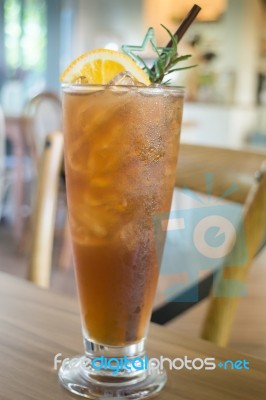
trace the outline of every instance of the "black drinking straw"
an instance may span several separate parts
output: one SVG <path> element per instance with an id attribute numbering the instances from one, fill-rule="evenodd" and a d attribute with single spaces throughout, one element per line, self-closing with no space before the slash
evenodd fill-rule
<path id="1" fill-rule="evenodd" d="M 201 10 L 201 7 L 196 4 L 194 4 L 194 5 L 190 11 L 187 15 L 182 22 L 174 35 L 178 39 L 178 43 L 180 41 L 190 26 L 194 21 Z M 167 45 L 168 48 L 172 46 L 172 41 L 170 41 Z"/>
<path id="2" fill-rule="evenodd" d="M 194 4 L 194 5 L 190 11 L 184 19 L 177 30 L 173 36 L 177 37 L 178 42 L 180 42 L 180 41 L 190 26 L 194 21 L 201 10 L 201 7 L 196 4 Z M 172 40 L 170 40 L 166 47 L 169 48 L 173 45 Z M 152 69 L 154 71 L 155 69 L 154 65 Z"/>

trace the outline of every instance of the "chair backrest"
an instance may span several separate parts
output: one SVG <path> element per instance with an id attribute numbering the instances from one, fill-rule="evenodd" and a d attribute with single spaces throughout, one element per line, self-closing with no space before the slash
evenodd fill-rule
<path id="1" fill-rule="evenodd" d="M 28 118 L 29 124 L 27 131 L 28 137 L 28 141 L 30 144 L 32 156 L 37 165 L 39 157 L 42 153 L 46 137 L 48 133 L 54 131 L 61 130 L 62 126 L 62 110 L 61 101 L 58 96 L 54 93 L 50 92 L 43 92 L 32 98 L 25 106 L 24 111 L 24 115 Z"/>
<path id="2" fill-rule="evenodd" d="M 194 145 L 186 144 L 182 144 L 180 150 L 176 179 L 176 186 L 180 188 L 184 187 L 202 193 L 206 193 L 207 189 L 206 184 L 206 175 L 211 174 L 214 176 L 211 195 L 219 197 L 223 195 L 233 185 L 237 185 L 237 189 L 225 197 L 228 199 L 243 204 L 254 181 L 254 175 L 260 168 L 263 162 L 266 158 L 266 154 L 262 152 L 248 150 L 244 149 L 239 150 L 225 148 Z"/>
<path id="3" fill-rule="evenodd" d="M 29 267 L 29 279 L 38 285 L 44 287 L 49 287 L 51 268 L 55 220 L 60 174 L 62 168 L 63 146 L 63 133 L 56 131 L 47 135 L 40 162 L 40 166 L 34 205 L 34 209 L 32 221 L 32 231 Z"/>
<path id="4" fill-rule="evenodd" d="M 0 106 L 0 217 L 1 219 L 2 211 L 3 198 L 4 192 L 5 178 L 4 174 L 5 166 L 5 125 L 4 114 L 2 109 Z"/>

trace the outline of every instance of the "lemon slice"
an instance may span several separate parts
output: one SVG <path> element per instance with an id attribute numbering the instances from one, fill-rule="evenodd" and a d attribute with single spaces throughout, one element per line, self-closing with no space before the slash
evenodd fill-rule
<path id="1" fill-rule="evenodd" d="M 61 75 L 60 80 L 67 83 L 102 84 L 106 84 L 114 78 L 118 73 L 129 71 L 136 80 L 146 85 L 150 84 L 149 78 L 143 70 L 128 56 L 123 53 L 116 51 L 105 49 L 98 49 L 96 50 L 90 51 L 82 55 L 73 61 L 71 63 Z"/>

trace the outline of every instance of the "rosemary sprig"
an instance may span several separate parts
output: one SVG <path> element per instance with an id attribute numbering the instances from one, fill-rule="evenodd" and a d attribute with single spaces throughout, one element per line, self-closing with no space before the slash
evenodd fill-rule
<path id="1" fill-rule="evenodd" d="M 147 74 L 149 78 L 152 83 L 164 84 L 166 85 L 170 83 L 170 79 L 164 82 L 163 81 L 166 76 L 176 71 L 186 70 L 198 66 L 194 65 L 183 67 L 175 67 L 179 63 L 185 61 L 191 57 L 191 55 L 184 55 L 178 56 L 178 38 L 171 33 L 165 26 L 161 24 L 161 25 L 168 33 L 171 39 L 171 45 L 167 51 L 168 52 L 162 52 L 160 53 L 156 45 L 152 42 L 151 42 L 153 50 L 158 56 L 154 63 L 153 67 L 148 67 L 146 63 L 140 56 L 136 56 L 136 57 L 144 70 Z"/>

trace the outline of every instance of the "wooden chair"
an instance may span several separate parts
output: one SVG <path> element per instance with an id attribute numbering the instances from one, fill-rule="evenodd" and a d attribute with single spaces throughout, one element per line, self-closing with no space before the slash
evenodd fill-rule
<path id="1" fill-rule="evenodd" d="M 266 219 L 266 173 L 264 161 L 266 157 L 261 153 L 250 151 L 243 151 L 199 146 L 181 145 L 180 158 L 177 173 L 176 187 L 184 187 L 203 192 L 205 188 L 204 175 L 207 171 L 217 174 L 211 195 L 219 196 L 226 191 L 231 184 L 238 182 L 239 190 L 231 194 L 231 199 L 244 204 L 244 225 L 246 236 L 248 256 L 244 265 L 240 267 L 220 268 L 217 275 L 213 286 L 212 278 L 208 277 L 204 281 L 205 288 L 200 295 L 201 299 L 211 292 L 211 302 L 202 331 L 202 337 L 225 347 L 228 340 L 234 316 L 240 297 L 226 297 L 226 288 L 224 278 L 244 282 L 253 259 L 260 248 L 265 235 Z M 45 287 L 49 286 L 51 266 L 51 253 L 53 237 L 54 215 L 62 153 L 63 141 L 62 136 L 58 131 L 49 135 L 48 141 L 43 154 L 36 202 L 29 279 L 39 285 Z M 152 321 L 159 323 L 163 323 L 177 316 L 184 309 L 184 305 L 177 302 L 169 302 L 153 312 Z M 219 298 L 213 295 L 217 290 L 220 294 Z"/>
<path id="2" fill-rule="evenodd" d="M 237 184 L 238 189 L 226 197 L 231 200 L 243 204 L 243 221 L 247 251 L 247 256 L 243 265 L 228 267 L 230 260 L 226 259 L 219 269 L 213 282 L 213 274 L 209 275 L 198 283 L 199 295 L 199 301 L 211 294 L 210 306 L 202 328 L 202 337 L 224 347 L 228 341 L 234 316 L 241 297 L 237 292 L 240 282 L 245 282 L 250 267 L 253 259 L 260 249 L 265 238 L 266 228 L 266 155 L 258 152 L 245 150 L 234 150 L 201 146 L 186 145 L 182 144 L 180 152 L 180 157 L 177 172 L 176 186 L 188 188 L 196 192 L 206 193 L 205 173 L 215 173 L 211 194 L 218 197 L 222 196 L 230 186 Z M 179 302 L 179 296 L 153 311 L 152 321 L 157 323 L 164 324 L 177 316 L 196 303 Z M 231 286 L 232 293 L 228 297 L 226 283 L 229 279 L 235 283 L 235 288 Z M 215 297 L 215 293 L 219 293 L 219 297 Z M 235 251 L 244 251 L 239 248 Z"/>
<path id="3" fill-rule="evenodd" d="M 27 245 L 29 218 L 31 214 L 31 206 L 35 180 L 38 175 L 38 171 L 39 159 L 43 148 L 46 135 L 50 132 L 56 130 L 61 130 L 62 126 L 62 111 L 61 100 L 55 93 L 49 92 L 41 92 L 25 103 L 22 114 L 19 119 L 19 135 L 22 142 L 17 152 L 23 152 L 23 158 L 21 161 L 21 168 L 16 171 L 16 187 L 14 191 L 15 203 L 15 208 L 14 233 L 17 244 L 17 252 L 24 253 Z"/>
<path id="4" fill-rule="evenodd" d="M 30 100 L 26 105 L 24 109 L 24 114 L 27 118 L 28 124 L 26 131 L 28 144 L 31 156 L 36 169 L 36 173 L 38 176 L 38 167 L 47 133 L 57 130 L 61 130 L 62 126 L 62 107 L 61 100 L 54 92 L 41 92 Z M 62 247 L 59 260 L 59 268 L 66 269 L 72 264 L 72 254 L 69 250 L 69 236 L 68 231 L 69 231 L 67 218 L 66 218 L 64 229 L 64 239 L 62 243 Z M 62 194 L 65 199 L 65 190 L 63 190 Z"/>
<path id="5" fill-rule="evenodd" d="M 31 235 L 31 244 L 29 264 L 29 279 L 33 282 L 42 287 L 48 288 L 50 284 L 50 278 L 52 259 L 52 253 L 54 233 L 56 209 L 59 186 L 60 174 L 62 166 L 63 150 L 63 135 L 60 131 L 51 133 L 47 136 L 39 167 L 39 173 L 33 213 Z"/>
<path id="6" fill-rule="evenodd" d="M 26 103 L 23 113 L 28 122 L 26 129 L 27 140 L 33 162 L 37 167 L 40 156 L 41 156 L 47 133 L 57 130 L 61 130 L 62 126 L 62 107 L 60 98 L 54 92 L 41 92 Z"/>

